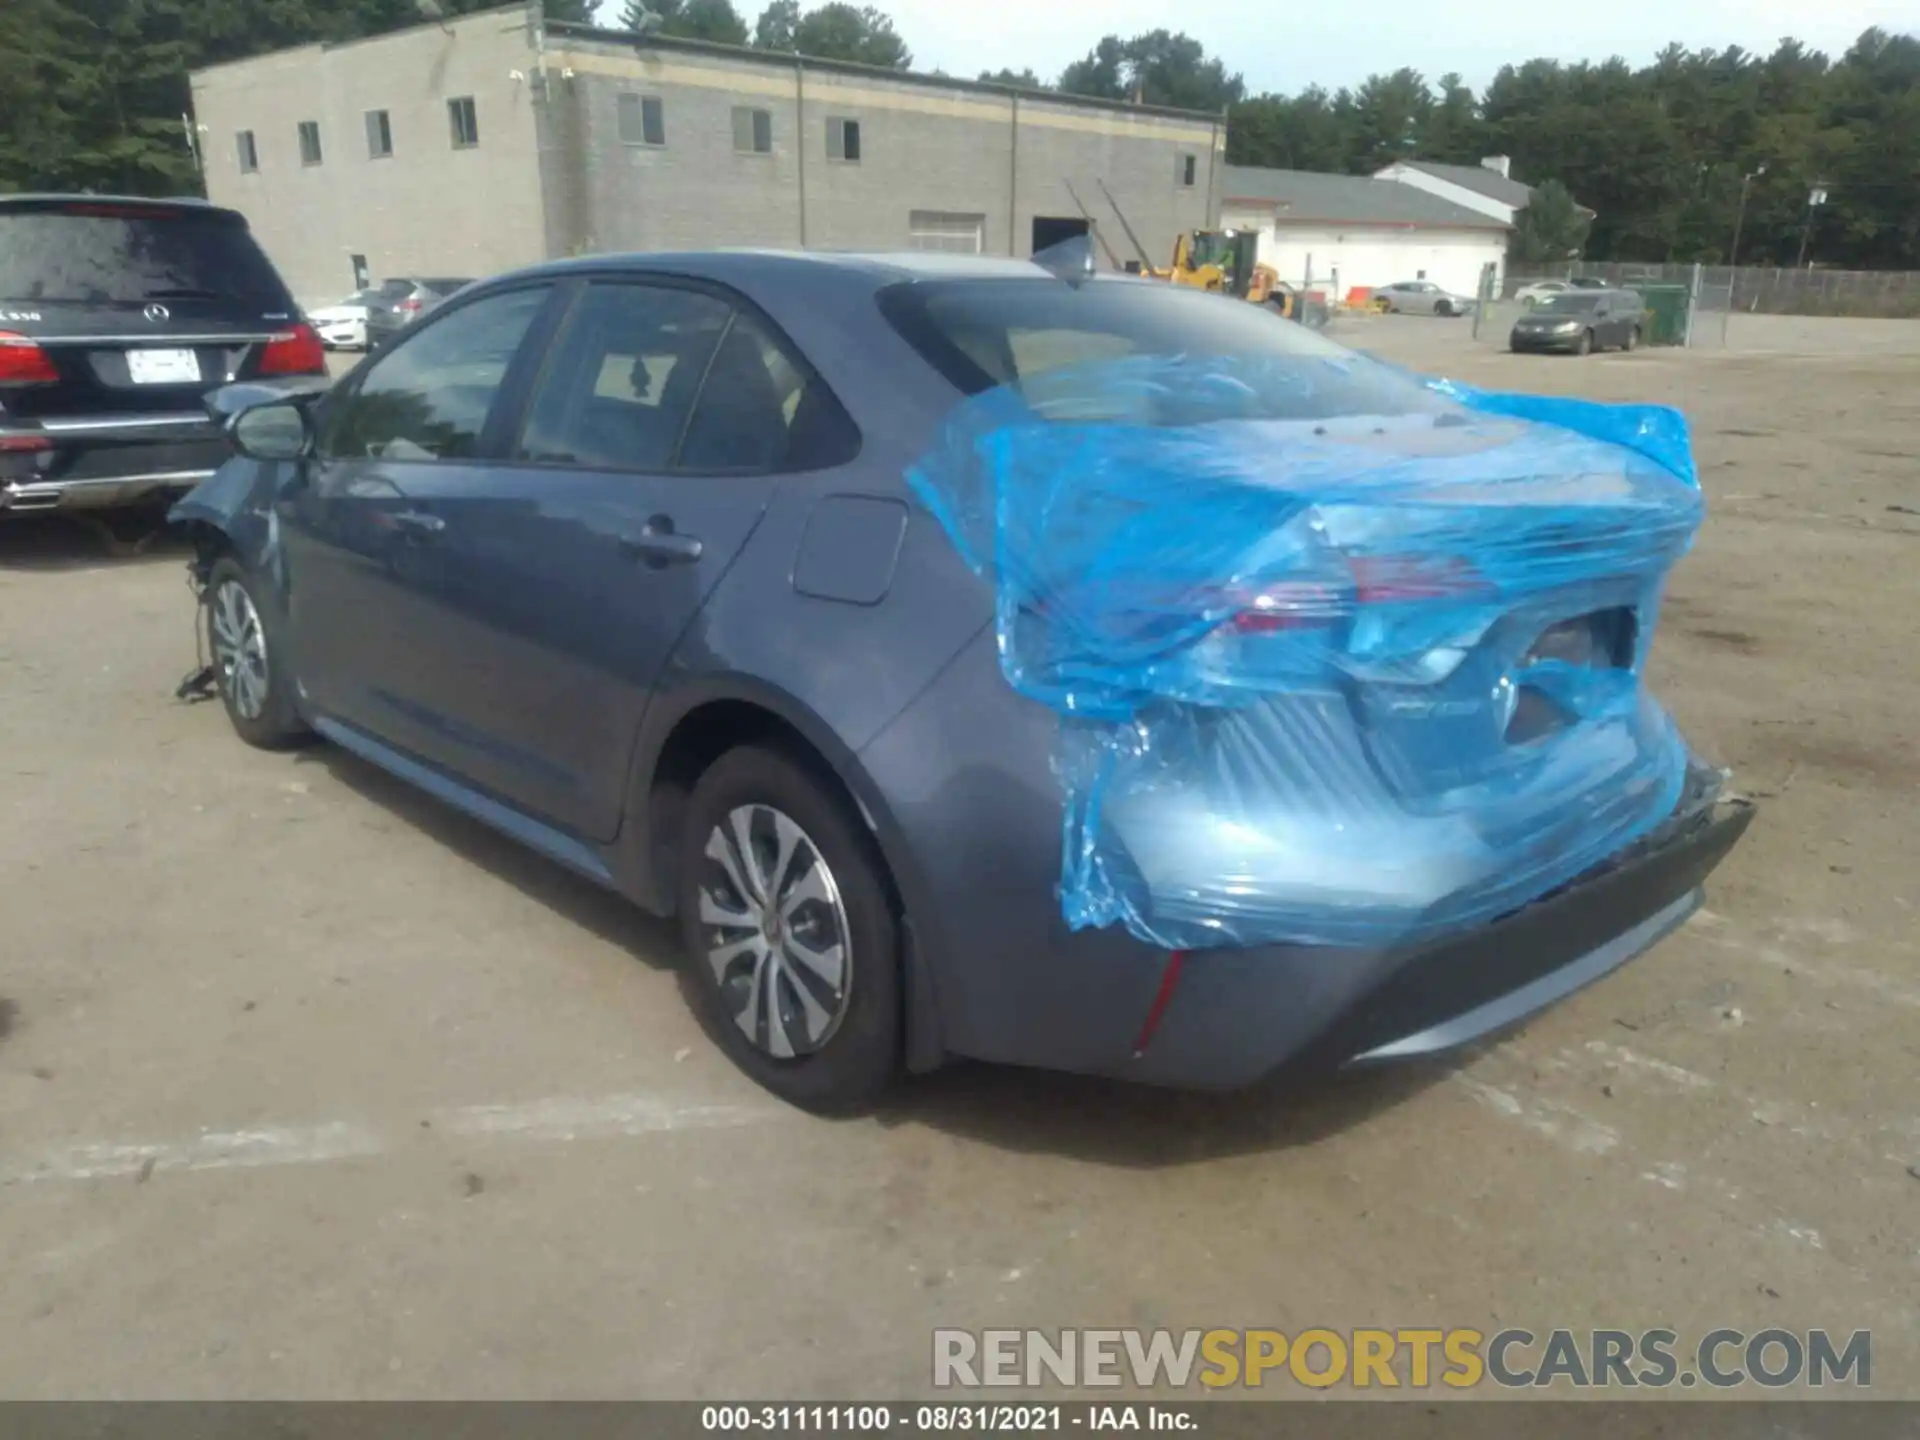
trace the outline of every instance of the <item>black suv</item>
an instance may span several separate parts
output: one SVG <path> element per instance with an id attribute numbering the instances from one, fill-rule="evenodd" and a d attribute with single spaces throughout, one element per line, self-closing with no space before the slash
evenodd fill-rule
<path id="1" fill-rule="evenodd" d="M 0 518 L 21 511 L 121 505 L 168 499 L 208 476 L 231 452 L 202 403 L 207 392 L 232 381 L 325 375 L 325 350 L 238 213 L 192 200 L 147 200 L 88 196 L 0 195 Z"/>

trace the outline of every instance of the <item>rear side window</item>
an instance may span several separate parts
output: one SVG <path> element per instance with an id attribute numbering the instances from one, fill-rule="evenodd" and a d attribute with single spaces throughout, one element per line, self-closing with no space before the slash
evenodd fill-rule
<path id="1" fill-rule="evenodd" d="M 583 296 L 553 354 L 529 412 L 516 455 L 534 462 L 657 472 L 668 469 L 715 351 L 727 329 L 731 307 L 704 292 L 641 284 L 595 284 Z"/>
<path id="2" fill-rule="evenodd" d="M 374 363 L 356 388 L 329 406 L 320 448 L 323 455 L 344 459 L 373 457 L 400 461 L 466 458 L 474 455 L 486 421 L 515 352 L 547 296 L 549 287 L 541 286 L 486 297 L 452 311 L 405 338 Z"/>
<path id="3" fill-rule="evenodd" d="M 1066 367 L 1144 356 L 1298 361 L 1311 383 L 1301 385 L 1299 413 L 1272 417 L 1438 413 L 1449 404 L 1417 382 L 1357 356 L 1263 306 L 1150 281 L 1065 281 L 1036 278 L 919 283 L 891 286 L 878 297 L 882 311 L 898 332 L 966 395 L 1017 383 Z"/>
<path id="4" fill-rule="evenodd" d="M 858 450 L 858 434 L 831 392 L 754 315 L 738 312 L 715 356 L 680 451 L 677 468 L 688 471 L 754 473 L 807 471 L 848 463 Z"/>
<path id="5" fill-rule="evenodd" d="M 282 282 L 239 217 L 215 211 L 77 203 L 48 209 L 0 210 L 0 299 L 138 305 L 153 301 L 227 300 L 261 312 L 291 311 L 291 300 Z"/>

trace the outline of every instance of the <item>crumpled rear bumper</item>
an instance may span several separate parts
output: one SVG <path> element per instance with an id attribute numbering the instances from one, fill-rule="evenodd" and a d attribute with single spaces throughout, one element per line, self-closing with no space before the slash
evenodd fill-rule
<path id="1" fill-rule="evenodd" d="M 1460 935 L 1400 949 L 1360 951 L 1305 947 L 1226 948 L 1191 952 L 1145 1049 L 1113 1074 L 1151 1083 L 1200 1088 L 1238 1088 L 1282 1069 L 1312 1070 L 1377 1064 L 1444 1053 L 1513 1026 L 1627 963 L 1677 928 L 1702 904 L 1702 884 L 1741 837 L 1755 812 L 1746 801 L 1695 797 L 1658 830 L 1600 868 L 1512 914 Z"/>

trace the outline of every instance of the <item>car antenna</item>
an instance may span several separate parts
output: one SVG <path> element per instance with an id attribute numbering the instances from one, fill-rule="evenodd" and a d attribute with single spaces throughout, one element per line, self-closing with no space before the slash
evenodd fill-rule
<path id="1" fill-rule="evenodd" d="M 1033 255 L 1033 262 L 1059 279 L 1075 284 L 1092 278 L 1096 272 L 1095 258 L 1089 232 L 1066 238 Z"/>
<path id="2" fill-rule="evenodd" d="M 1126 267 L 1105 237 L 1099 230 L 1097 221 L 1082 201 L 1069 180 L 1062 176 L 1062 184 L 1088 226 L 1088 232 L 1098 240 L 1111 266 L 1116 270 L 1124 270 Z"/>

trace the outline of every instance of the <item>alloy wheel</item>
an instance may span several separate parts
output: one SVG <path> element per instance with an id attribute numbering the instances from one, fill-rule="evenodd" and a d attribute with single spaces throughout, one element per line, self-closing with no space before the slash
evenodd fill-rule
<path id="1" fill-rule="evenodd" d="M 698 894 L 699 916 L 705 938 L 704 956 L 735 1023 L 753 1046 L 776 1059 L 799 1059 L 823 1049 L 844 1020 L 851 991 L 852 961 L 847 914 L 834 876 L 813 840 L 789 817 L 771 805 L 755 804 L 732 808 L 711 831 L 704 846 Z"/>
<path id="2" fill-rule="evenodd" d="M 241 718 L 256 721 L 265 711 L 269 689 L 269 677 L 266 634 L 252 599 L 242 584 L 228 579 L 217 588 L 211 604 L 211 643 L 222 689 Z"/>

